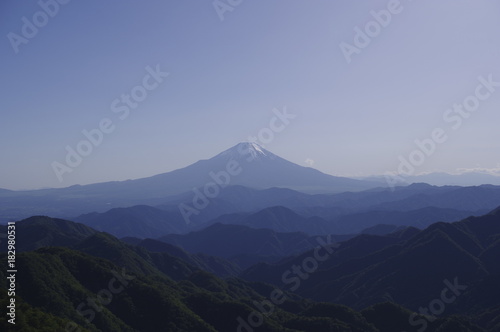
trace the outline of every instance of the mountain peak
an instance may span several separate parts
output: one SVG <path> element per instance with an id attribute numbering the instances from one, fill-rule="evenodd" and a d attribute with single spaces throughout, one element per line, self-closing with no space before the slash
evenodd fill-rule
<path id="1" fill-rule="evenodd" d="M 258 144 L 253 142 L 242 142 L 220 153 L 217 157 L 228 157 L 232 159 L 248 158 L 248 160 L 253 160 L 263 158 L 273 157 L 275 155 L 270 152 L 266 150 Z"/>
<path id="2" fill-rule="evenodd" d="M 258 144 L 254 142 L 241 142 L 232 148 L 240 148 L 251 149 L 257 151 L 263 152 L 263 147 Z"/>

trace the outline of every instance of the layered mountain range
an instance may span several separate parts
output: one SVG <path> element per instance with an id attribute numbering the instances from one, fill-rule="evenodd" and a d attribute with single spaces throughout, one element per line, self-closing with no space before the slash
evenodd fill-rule
<path id="1" fill-rule="evenodd" d="M 36 214 L 50 214 L 56 216 L 72 216 L 93 211 L 102 212 L 114 207 L 121 207 L 141 204 L 158 205 L 166 202 L 176 195 L 193 195 L 192 188 L 198 188 L 203 191 L 204 187 L 211 184 L 215 186 L 240 185 L 258 189 L 278 187 L 295 189 L 302 192 L 317 193 L 321 192 L 326 193 L 363 190 L 380 186 L 380 183 L 332 176 L 311 168 L 298 165 L 288 161 L 266 150 L 254 143 L 241 143 L 207 160 L 201 160 L 184 168 L 142 179 L 92 184 L 82 186 L 78 185 L 59 189 L 48 189 L 24 191 L 0 191 L 0 220 L 17 219 Z"/>
<path id="2" fill-rule="evenodd" d="M 500 330 L 499 289 L 500 266 L 498 260 L 500 237 L 500 208 L 480 217 L 472 217 L 452 224 L 437 223 L 422 231 L 412 228 L 400 229 L 385 235 L 361 235 L 337 242 L 316 239 L 313 248 L 272 263 L 258 263 L 243 271 L 226 259 L 201 253 L 191 253 L 180 247 L 162 242 L 166 240 L 187 248 L 207 251 L 228 256 L 229 249 L 205 247 L 194 238 L 188 242 L 178 239 L 140 240 L 129 239 L 124 242 L 110 235 L 70 221 L 45 217 L 34 217 L 17 222 L 18 244 L 17 267 L 24 272 L 18 274 L 16 301 L 23 315 L 17 327 L 25 331 L 56 331 L 70 328 L 85 331 L 157 331 L 160 326 L 167 331 L 312 331 L 360 331 L 385 332 L 410 331 L 455 332 L 496 331 Z M 305 250 L 299 244 L 312 241 L 300 234 L 275 235 L 280 250 Z M 7 303 L 6 259 L 2 259 L 0 303 Z M 215 224 L 207 232 L 222 233 L 225 239 L 235 232 Z M 267 232 L 246 244 L 250 246 L 271 233 Z M 118 290 L 107 298 L 102 298 L 106 289 Z M 273 304 L 274 295 L 279 293 L 284 300 Z M 6 327 L 6 318 L 1 318 L 0 325 Z M 246 226 L 232 226 L 239 232 Z M 112 281 L 121 287 L 109 288 Z M 322 259 L 311 265 L 315 257 Z M 252 315 L 263 319 L 253 320 Z M 234 248 L 243 246 L 233 243 Z"/>
<path id="3" fill-rule="evenodd" d="M 178 170 L 143 179 L 52 189 L 25 191 L 0 190 L 0 219 L 16 221 L 16 296 L 18 329 L 24 331 L 258 331 L 315 332 L 319 331 L 366 332 L 463 332 L 500 332 L 500 263 L 500 187 L 489 184 L 467 187 L 418 183 L 390 188 L 379 183 L 331 176 L 287 161 L 253 143 L 241 143 L 211 158 Z M 0 305 L 9 305 L 8 256 L 4 253 L 6 241 L 0 236 L 0 261 Z M 8 330 L 5 316 L 0 318 L 1 330 Z M 0 226 L 0 235 L 7 232 L 7 226 Z"/>

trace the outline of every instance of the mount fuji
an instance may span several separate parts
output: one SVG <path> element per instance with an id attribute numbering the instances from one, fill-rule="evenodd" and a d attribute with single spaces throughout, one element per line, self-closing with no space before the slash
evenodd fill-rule
<path id="1" fill-rule="evenodd" d="M 223 170 L 225 165 L 236 163 L 240 166 L 240 172 L 231 178 L 231 185 L 239 185 L 261 189 L 276 187 L 293 189 L 299 191 L 309 193 L 335 193 L 347 191 L 360 191 L 379 186 L 381 185 L 373 182 L 356 180 L 348 178 L 332 176 L 321 172 L 313 168 L 301 166 L 286 160 L 274 154 L 255 143 L 246 142 L 237 144 L 237 145 L 221 153 L 209 160 L 199 162 L 204 167 L 212 168 L 215 170 Z"/>
<path id="2" fill-rule="evenodd" d="M 217 184 L 222 187 L 230 185 L 239 185 L 257 189 L 263 189 L 275 187 L 287 188 L 307 193 L 336 193 L 348 191 L 360 191 L 376 187 L 380 187 L 380 183 L 333 176 L 321 172 L 313 168 L 301 166 L 286 160 L 265 149 L 256 143 L 244 142 L 236 145 L 207 160 L 201 160 L 184 168 L 146 178 L 113 183 L 104 183 L 81 187 L 93 190 L 96 194 L 106 192 L 113 187 L 118 190 L 113 193 L 115 197 L 131 195 L 137 197 L 163 197 L 184 193 L 198 187 L 202 187 L 208 184 Z"/>
<path id="3" fill-rule="evenodd" d="M 274 154 L 255 143 L 244 142 L 234 146 L 209 159 L 202 160 L 183 168 L 150 177 L 132 180 L 99 183 L 87 185 L 77 185 L 65 188 L 24 191 L 0 191 L 0 219 L 24 217 L 21 211 L 28 215 L 39 214 L 53 214 L 56 210 L 58 216 L 71 216 L 93 211 L 104 211 L 114 207 L 121 207 L 141 204 L 152 205 L 162 204 L 166 198 L 186 194 L 196 188 L 202 188 L 208 185 L 223 187 L 237 185 L 259 189 L 276 187 L 287 188 L 307 193 L 336 193 L 348 191 L 360 191 L 381 186 L 380 182 L 375 182 L 332 176 L 309 167 L 304 167 L 288 161 Z"/>

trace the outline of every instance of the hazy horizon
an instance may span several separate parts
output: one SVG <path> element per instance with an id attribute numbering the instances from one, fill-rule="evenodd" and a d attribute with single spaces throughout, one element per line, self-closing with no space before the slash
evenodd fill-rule
<path id="1" fill-rule="evenodd" d="M 400 178 L 407 181 L 396 185 L 406 185 L 418 182 L 424 182 L 419 179 L 428 179 L 427 183 L 438 186 L 443 185 L 478 185 L 487 184 L 500 185 L 500 176 L 495 173 L 494 171 L 485 169 L 476 169 L 472 170 L 462 169 L 454 173 L 438 172 L 413 174 L 411 177 L 404 175 Z M 478 182 L 479 179 L 473 177 L 458 179 L 460 183 L 455 182 L 451 183 L 447 182 L 448 179 L 442 175 L 460 175 L 464 176 L 469 175 L 476 176 L 481 175 L 494 177 L 492 183 Z M 377 174 L 373 175 L 357 177 L 353 176 L 353 177 L 346 176 L 346 177 L 356 179 L 372 181 L 378 178 L 377 181 L 382 181 L 381 186 L 392 186 L 390 182 L 387 182 L 385 174 Z M 62 186 L 60 187 L 23 188 L 18 189 L 0 188 L 17 191 L 63 188 L 70 186 Z M 241 142 L 222 151 L 220 153 L 236 148 L 239 144 L 251 143 L 249 140 L 244 142 Z M 86 185 L 114 181 L 100 181 L 102 182 L 81 183 L 69 185 L 71 186 L 78 185 Z M 138 178 L 118 180 L 119 181 L 135 180 L 150 177 L 148 176 Z M 212 159 L 219 154 L 208 157 L 210 158 L 202 158 L 197 161 Z M 181 167 L 176 170 L 193 165 L 192 163 Z M 316 168 L 312 165 L 303 165 L 301 166 Z M 163 173 L 153 174 L 150 176 L 158 175 Z M 241 155 L 244 160 L 246 155 Z M 430 178 L 426 178 L 426 176 L 431 176 Z M 213 170 L 217 172 L 221 170 Z M 266 151 L 273 152 L 266 149 Z M 240 154 L 242 152 L 238 150 Z"/>
<path id="2" fill-rule="evenodd" d="M 498 14 L 500 3 L 488 1 L 377 1 L 349 3 L 286 1 L 243 1 L 231 11 L 218 14 L 212 3 L 147 1 L 70 2 L 60 5 L 35 32 L 23 27 L 43 10 L 37 2 L 18 2 L 10 0 L 2 4 L 0 29 L 4 36 L 0 48 L 3 96 L 0 105 L 3 116 L 0 133 L 2 161 L 0 188 L 20 190 L 142 178 L 171 171 L 211 157 L 252 136 L 269 151 L 299 165 L 312 167 L 330 175 L 357 177 L 397 172 L 402 158 L 423 158 L 413 173 L 479 171 L 500 174 L 499 146 L 500 70 L 498 66 L 500 43 Z M 89 154 L 67 166 L 67 147 L 76 151 L 80 142 L 93 140 L 92 144 L 79 146 Z M 70 168 L 72 172 L 55 173 L 54 162 Z M 454 105 L 463 103 L 475 111 L 458 110 Z M 133 93 L 141 101 L 125 100 Z M 433 137 L 434 147 L 427 144 Z"/>

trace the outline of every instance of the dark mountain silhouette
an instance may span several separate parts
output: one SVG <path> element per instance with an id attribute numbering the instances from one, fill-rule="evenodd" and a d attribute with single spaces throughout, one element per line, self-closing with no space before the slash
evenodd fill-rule
<path id="1" fill-rule="evenodd" d="M 32 250 L 48 246 L 61 246 L 70 247 L 90 236 L 96 234 L 97 231 L 87 226 L 82 224 L 60 219 L 52 218 L 45 216 L 35 216 L 16 223 L 16 232 L 23 235 L 16 238 L 16 250 L 20 252 Z M 0 233 L 7 234 L 7 226 L 0 226 Z"/>
<path id="2" fill-rule="evenodd" d="M 246 212 L 250 213 L 274 206 L 282 206 L 290 209 L 301 215 L 308 217 L 316 216 L 328 220 L 333 220 L 342 216 L 358 213 L 376 211 L 397 211 L 401 212 L 419 210 L 432 207 L 449 210 L 442 213 L 442 218 L 434 218 L 433 222 L 440 220 L 447 221 L 456 221 L 471 215 L 481 215 L 496 207 L 500 201 L 500 187 L 494 186 L 483 186 L 467 188 L 453 186 L 439 187 L 422 184 L 414 184 L 407 187 L 398 187 L 393 190 L 381 188 L 373 189 L 361 192 L 348 192 L 330 195 L 323 194 L 309 195 L 288 189 L 278 188 L 259 190 L 238 186 L 231 186 L 223 189 L 218 196 L 210 200 L 210 204 L 196 215 L 191 216 L 194 225 L 200 225 L 226 214 Z M 190 204 L 194 196 L 192 192 L 174 198 L 159 207 L 171 211 L 179 211 L 179 203 Z M 376 223 L 384 223 L 382 219 Z M 422 227 L 429 225 L 424 222 Z M 456 210 L 464 213 L 450 211 Z M 431 214 L 430 210 L 426 213 Z"/>
<path id="3" fill-rule="evenodd" d="M 284 233 L 293 232 L 302 232 L 310 235 L 319 234 L 330 234 L 332 229 L 329 222 L 319 217 L 304 217 L 287 208 L 280 206 L 275 207 L 269 207 L 255 213 L 250 214 L 240 213 L 224 215 L 209 222 L 201 225 L 197 228 L 207 227 L 205 226 L 216 223 L 243 225 L 256 229 L 267 228 L 275 231 Z"/>
<path id="4" fill-rule="evenodd" d="M 191 230 L 199 230 L 205 228 L 214 223 L 235 224 L 244 225 L 254 228 L 266 228 L 281 232 L 303 232 L 310 235 L 333 234 L 356 234 L 368 228 L 381 224 L 424 228 L 433 223 L 439 221 L 450 222 L 460 220 L 472 215 L 477 215 L 479 211 L 468 211 L 457 209 L 426 207 L 415 210 L 399 210 L 395 211 L 379 210 L 369 210 L 365 212 L 353 212 L 353 208 L 342 207 L 334 208 L 333 218 L 316 217 L 303 214 L 317 210 L 320 215 L 326 211 L 322 208 L 289 208 L 282 206 L 273 206 L 250 212 L 244 212 L 245 208 L 239 212 L 224 213 L 228 211 L 238 211 L 236 203 L 219 201 L 207 207 L 218 217 L 207 221 L 195 217 L 190 223 L 186 221 L 178 209 L 167 210 L 146 206 L 137 206 L 112 209 L 104 213 L 90 213 L 71 219 L 85 224 L 100 231 L 105 231 L 119 237 L 125 237 L 156 238 L 163 235 L 186 233 Z M 328 199 L 335 200 L 336 196 L 318 195 L 307 195 L 284 189 L 271 189 L 260 191 L 251 190 L 243 187 L 228 188 L 231 194 L 244 193 L 242 200 L 247 201 L 248 194 L 255 195 L 260 201 L 259 205 L 265 206 L 265 200 L 273 194 L 279 195 L 284 194 L 294 203 L 300 201 L 310 205 L 311 200 L 326 202 Z M 258 192 L 262 192 L 265 198 L 259 198 Z M 363 197 L 367 193 L 357 193 Z M 248 203 L 247 209 L 253 208 Z M 278 199 L 270 199 L 272 203 Z M 303 210 L 302 214 L 296 210 Z M 295 205 L 290 202 L 289 206 Z"/>
<path id="5" fill-rule="evenodd" d="M 261 260 L 275 260 L 287 256 L 305 251 L 316 246 L 315 239 L 304 233 L 297 232 L 293 233 L 281 233 L 268 229 L 253 229 L 249 227 L 241 225 L 226 225 L 218 223 L 201 230 L 184 235 L 179 235 L 173 234 L 161 237 L 159 240 L 182 248 L 192 253 L 201 253 L 226 258 L 232 258 L 244 255 L 251 255 Z"/>
<path id="6" fill-rule="evenodd" d="M 214 274 L 220 277 L 226 277 L 235 276 L 241 273 L 241 268 L 236 264 L 228 260 L 218 257 L 210 256 L 202 253 L 194 254 L 189 253 L 181 248 L 158 240 L 150 239 L 144 239 L 144 240 L 133 238 L 128 238 L 126 239 L 122 239 L 122 241 L 144 248 L 153 253 L 165 253 L 178 258 L 191 265 L 199 268 L 203 270 Z"/>
<path id="7" fill-rule="evenodd" d="M 109 234 L 93 232 L 70 248 L 58 247 L 42 247 L 36 250 L 19 253 L 16 258 L 16 264 L 21 273 L 17 274 L 16 303 L 22 317 L 18 318 L 16 328 L 23 331 L 60 331 L 69 329 L 87 331 L 158 331 L 159 327 L 165 331 L 214 331 L 222 332 L 248 329 L 237 325 L 245 322 L 270 296 L 276 289 L 270 285 L 246 282 L 235 278 L 223 280 L 167 253 L 154 253 L 142 248 L 125 244 Z M 285 303 L 271 307 L 272 311 L 262 322 L 258 329 L 272 332 L 327 331 L 380 332 L 405 330 L 414 331 L 404 318 L 412 313 L 397 304 L 386 303 L 370 306 L 361 312 L 357 312 L 345 306 L 329 303 L 318 303 L 284 291 Z M 49 239 L 53 232 L 73 240 L 77 233 L 84 237 L 88 229 L 79 225 L 71 226 L 71 222 L 54 220 L 44 217 L 35 217 L 30 220 L 17 222 L 19 230 L 32 225 L 45 226 Z M 436 318 L 427 330 L 431 332 L 482 331 L 463 317 Z M 7 261 L 5 254 L 0 254 L 0 304 L 6 306 L 8 302 L 6 277 Z M 7 331 L 6 317 L 0 319 L 0 326 Z M 416 315 L 417 319 L 424 319 L 423 315 Z M 150 246 L 162 245 L 149 242 Z"/>
<path id="8" fill-rule="evenodd" d="M 192 215 L 190 218 L 194 225 L 201 225 L 218 217 L 225 214 L 248 212 L 256 212 L 269 207 L 278 206 L 283 206 L 293 210 L 303 210 L 311 207 L 308 216 L 314 216 L 324 207 L 329 205 L 331 201 L 331 195 L 312 195 L 285 188 L 256 189 L 237 185 L 231 185 L 222 189 L 217 197 L 210 199 L 210 204 L 196 215 Z M 186 193 L 165 199 L 165 203 L 156 207 L 173 212 L 179 212 L 179 205 L 183 203 L 192 206 L 192 201 L 195 194 L 191 191 Z M 328 209 L 329 216 L 337 216 L 351 212 L 351 209 L 338 208 L 334 207 Z"/>
<path id="9" fill-rule="evenodd" d="M 400 230 L 404 230 L 406 227 L 402 226 L 390 225 L 383 224 L 380 224 L 373 226 L 363 230 L 360 234 L 380 235 L 384 235 L 388 234 L 393 233 Z"/>
<path id="10" fill-rule="evenodd" d="M 155 238 L 164 234 L 177 233 L 183 233 L 188 231 L 188 226 L 179 213 L 166 211 L 148 206 L 134 206 L 127 208 L 118 208 L 112 209 L 104 213 L 91 213 L 82 215 L 73 219 L 74 221 L 83 223 L 97 230 L 106 232 L 118 237 L 133 236 L 143 238 Z"/>
<path id="11" fill-rule="evenodd" d="M 414 310 L 426 305 L 441 294 L 442 289 L 450 283 L 462 285 L 460 289 L 464 296 L 457 296 L 456 301 L 446 307 L 446 313 L 468 314 L 471 302 L 466 303 L 468 299 L 475 299 L 473 312 L 478 315 L 475 319 L 492 328 L 498 323 L 495 317 L 487 313 L 498 312 L 498 297 L 500 286 L 491 282 L 500 277 L 498 273 L 500 262 L 492 257 L 498 252 L 500 233 L 500 213 L 498 209 L 491 213 L 478 217 L 471 217 L 459 222 L 451 223 L 436 223 L 422 231 L 408 229 L 384 236 L 362 235 L 345 242 L 333 250 L 328 260 L 322 263 L 317 271 L 302 280 L 296 292 L 301 295 L 320 301 L 328 301 L 345 304 L 360 309 L 388 299 Z M 313 256 L 313 252 L 307 252 L 302 255 L 285 260 L 275 265 L 261 263 L 245 271 L 242 275 L 247 280 L 271 282 L 284 288 L 283 273 L 293 266 L 302 266 L 305 258 Z M 290 281 L 285 288 L 290 289 Z"/>
<path id="12" fill-rule="evenodd" d="M 407 226 L 417 227 L 422 229 L 438 221 L 449 222 L 456 221 L 468 217 L 475 212 L 428 207 L 412 211 L 370 211 L 359 213 L 348 214 L 328 220 L 318 217 L 305 217 L 298 214 L 290 209 L 278 206 L 264 209 L 255 213 L 237 213 L 224 215 L 196 227 L 200 230 L 208 225 L 216 223 L 245 225 L 254 228 L 268 228 L 280 232 L 302 232 L 312 235 L 337 234 L 335 235 L 350 234 L 357 234 L 364 230 L 382 224 L 397 226 Z"/>
<path id="13" fill-rule="evenodd" d="M 392 211 L 378 210 L 349 214 L 335 218 L 331 220 L 329 229 L 332 233 L 341 234 L 358 233 L 365 229 L 382 224 L 398 226 L 411 226 L 423 229 L 434 223 L 439 221 L 444 222 L 448 222 L 457 221 L 465 218 L 477 213 L 472 211 L 467 211 L 433 207 L 426 207 L 415 210 L 401 211 Z"/>

